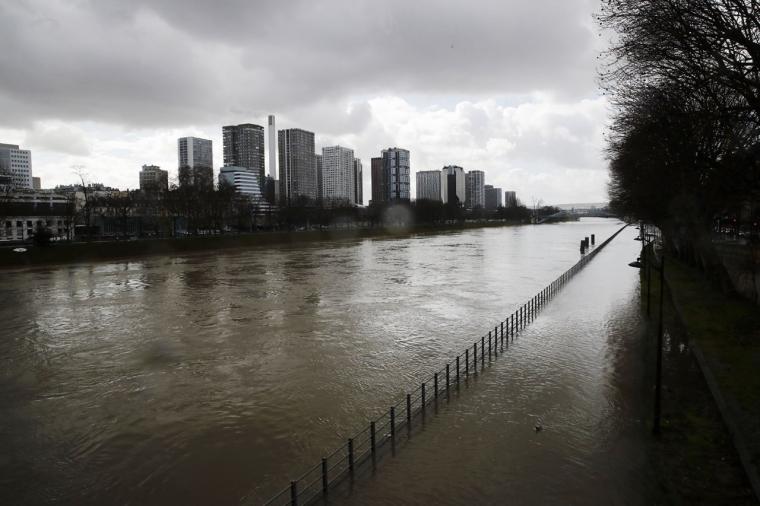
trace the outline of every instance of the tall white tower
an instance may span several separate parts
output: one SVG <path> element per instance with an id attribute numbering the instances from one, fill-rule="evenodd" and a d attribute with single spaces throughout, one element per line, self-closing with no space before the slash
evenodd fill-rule
<path id="1" fill-rule="evenodd" d="M 269 175 L 273 180 L 277 180 L 277 159 L 278 161 L 277 145 L 278 141 L 274 115 L 268 115 L 268 127 L 269 159 Z"/>

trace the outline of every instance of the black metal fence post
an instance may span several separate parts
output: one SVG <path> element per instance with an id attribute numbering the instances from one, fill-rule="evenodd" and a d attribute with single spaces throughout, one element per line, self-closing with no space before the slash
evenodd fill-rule
<path id="1" fill-rule="evenodd" d="M 406 407 L 407 427 L 409 433 L 411 430 L 411 422 L 412 418 L 411 405 L 411 394 L 407 393 L 406 396 Z"/>
<path id="2" fill-rule="evenodd" d="M 469 347 L 465 352 L 465 377 L 468 378 L 469 376 Z"/>
<path id="3" fill-rule="evenodd" d="M 374 460 L 376 453 L 376 426 L 374 421 L 370 421 L 370 437 L 371 453 Z"/>
<path id="4" fill-rule="evenodd" d="M 321 461 L 322 486 L 323 497 L 328 495 L 328 483 L 329 485 L 328 476 L 328 472 L 327 459 L 323 457 Z"/>
<path id="5" fill-rule="evenodd" d="M 389 412 L 390 421 L 391 437 L 392 443 L 395 444 L 395 434 L 396 430 L 395 415 L 395 407 L 391 406 Z"/>
<path id="6" fill-rule="evenodd" d="M 473 365 L 474 373 L 477 373 L 477 341 L 473 346 Z"/>
<path id="7" fill-rule="evenodd" d="M 492 335 L 491 331 L 489 331 L 488 338 L 488 347 L 489 353 L 488 355 L 489 359 L 489 363 L 492 359 Z"/>
<path id="8" fill-rule="evenodd" d="M 460 378 L 460 357 L 459 354 L 456 358 L 456 381 L 457 387 L 459 386 Z"/>
<path id="9" fill-rule="evenodd" d="M 447 400 L 449 396 L 450 382 L 450 365 L 448 362 L 446 365 L 446 390 Z"/>
<path id="10" fill-rule="evenodd" d="M 438 384 L 438 372 L 434 373 L 434 398 L 437 402 L 438 398 L 438 389 L 439 391 Z"/>
<path id="11" fill-rule="evenodd" d="M 354 450 L 353 439 L 349 437 L 348 442 L 348 456 L 349 472 L 351 477 L 353 477 L 355 468 L 354 463 Z"/>
<path id="12" fill-rule="evenodd" d="M 426 397 L 426 386 L 424 382 L 421 385 L 421 411 L 424 418 L 425 413 Z"/>
<path id="13" fill-rule="evenodd" d="M 296 481 L 291 481 L 290 485 L 291 499 L 291 505 L 293 506 L 297 506 L 298 502 L 297 483 Z"/>
<path id="14" fill-rule="evenodd" d="M 481 369 L 483 369 L 485 365 L 485 336 L 481 336 Z"/>

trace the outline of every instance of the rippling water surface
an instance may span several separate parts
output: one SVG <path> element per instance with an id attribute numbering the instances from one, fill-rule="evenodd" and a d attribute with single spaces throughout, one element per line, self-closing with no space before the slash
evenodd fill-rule
<path id="1" fill-rule="evenodd" d="M 435 235 L 315 244 L 3 272 L 0 313 L 0 504 L 76 503 L 81 504 L 234 504 L 244 496 L 263 500 L 358 429 L 425 376 L 443 364 L 577 260 L 579 239 L 594 232 L 599 243 L 621 226 L 615 220 L 583 220 L 577 223 L 473 230 Z M 498 502 L 501 495 L 540 503 L 573 495 L 593 499 L 587 486 L 598 478 L 609 498 L 618 499 L 641 484 L 641 457 L 636 439 L 638 416 L 626 402 L 626 394 L 637 389 L 627 377 L 630 367 L 622 358 L 637 339 L 636 272 L 625 265 L 637 255 L 632 231 L 625 231 L 546 309 L 503 359 L 399 455 L 361 489 L 341 499 L 359 504 L 418 502 Z M 540 415 L 548 429 L 535 435 L 532 420 Z M 443 463 L 457 458 L 459 472 Z"/>

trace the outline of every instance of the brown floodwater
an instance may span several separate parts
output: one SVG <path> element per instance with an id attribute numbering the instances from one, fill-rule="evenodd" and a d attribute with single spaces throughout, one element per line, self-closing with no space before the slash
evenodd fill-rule
<path id="1" fill-rule="evenodd" d="M 565 224 L 480 229 L 431 235 L 260 248 L 118 262 L 5 271 L 0 282 L 0 449 L 0 504 L 230 504 L 265 501 L 413 387 L 578 260 L 578 241 L 593 232 L 599 242 L 621 227 L 616 220 L 591 219 Z M 335 500 L 358 504 L 476 503 L 560 504 L 647 504 L 649 496 L 638 360 L 641 326 L 637 305 L 638 273 L 625 265 L 638 255 L 633 230 L 627 229 L 591 262 L 539 316 L 500 359 L 394 457 L 383 461 L 374 475 Z M 538 416 L 546 428 L 537 434 L 532 428 Z"/>

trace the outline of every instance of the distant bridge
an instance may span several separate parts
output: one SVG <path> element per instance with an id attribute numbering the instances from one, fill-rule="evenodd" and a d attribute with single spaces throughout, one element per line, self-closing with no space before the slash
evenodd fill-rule
<path id="1" fill-rule="evenodd" d="M 592 208 L 578 209 L 562 210 L 553 214 L 539 218 L 536 222 L 537 224 L 558 222 L 565 221 L 575 221 L 582 217 L 599 217 L 610 218 L 617 217 L 606 207 L 604 208 Z"/>

